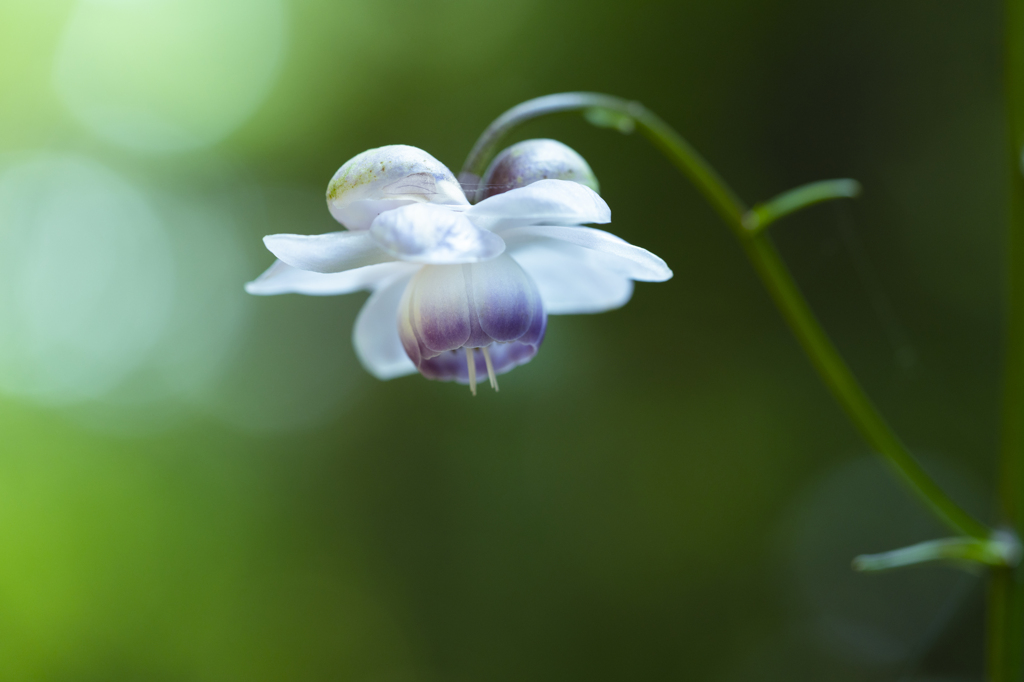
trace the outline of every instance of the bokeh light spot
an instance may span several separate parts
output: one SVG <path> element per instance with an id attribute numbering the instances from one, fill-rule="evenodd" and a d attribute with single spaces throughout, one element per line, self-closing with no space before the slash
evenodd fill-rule
<path id="1" fill-rule="evenodd" d="M 0 171 L 0 286 L 0 390 L 30 397 L 47 404 L 68 404 L 104 395 L 141 362 L 159 339 L 168 320 L 174 298 L 175 276 L 171 251 L 159 218 L 139 191 L 112 171 L 90 160 L 73 157 L 40 156 Z"/>
<path id="2" fill-rule="evenodd" d="M 57 92 L 79 122 L 99 136 L 122 147 L 147 152 L 171 152 L 205 147 L 216 143 L 241 125 L 265 99 L 277 74 L 286 46 L 286 16 L 281 0 L 82 0 L 70 16 L 54 62 L 54 82 Z"/>

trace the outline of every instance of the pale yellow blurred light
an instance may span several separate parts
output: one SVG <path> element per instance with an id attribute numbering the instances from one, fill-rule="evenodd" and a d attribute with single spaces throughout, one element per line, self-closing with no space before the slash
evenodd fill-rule
<path id="1" fill-rule="evenodd" d="M 80 0 L 70 16 L 54 60 L 53 81 L 57 94 L 78 121 L 97 136 L 125 148 L 149 152 L 173 152 L 208 147 L 223 139 L 246 121 L 265 100 L 277 76 L 286 49 L 287 19 L 281 0 Z"/>
<path id="2" fill-rule="evenodd" d="M 172 312 L 176 280 L 170 246 L 160 220 L 141 192 L 114 172 L 93 161 L 79 157 L 39 155 L 0 171 L 0 296 L 0 390 L 48 404 L 68 404 L 96 398 L 113 389 L 131 370 L 143 362 L 160 338 Z"/>

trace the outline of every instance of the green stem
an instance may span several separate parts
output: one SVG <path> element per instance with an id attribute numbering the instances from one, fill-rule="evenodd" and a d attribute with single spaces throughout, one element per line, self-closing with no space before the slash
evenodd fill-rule
<path id="1" fill-rule="evenodd" d="M 1024 147 L 1024 0 L 1006 0 L 1006 34 L 1005 89 L 1008 133 L 1007 158 L 1010 182 L 1008 303 L 1006 339 L 1006 357 L 1002 444 L 999 478 L 999 501 L 1001 520 L 1019 532 L 1024 529 L 1024 178 L 1021 164 Z M 994 682 L 1020 682 L 1024 677 L 1024 566 L 994 570 L 992 577 L 989 600 L 989 677 Z"/>
<path id="2" fill-rule="evenodd" d="M 764 232 L 742 241 L 747 253 L 783 315 L 823 380 L 870 446 L 882 455 L 900 476 L 934 513 L 954 531 L 978 538 L 986 538 L 990 535 L 988 528 L 970 516 L 942 491 L 911 454 L 892 430 L 867 396 L 814 316 L 777 252 Z"/>
<path id="3" fill-rule="evenodd" d="M 824 382 L 871 447 L 883 455 L 899 475 L 939 518 L 956 532 L 978 538 L 989 538 L 989 529 L 969 515 L 941 490 L 922 468 L 891 429 L 867 396 L 814 316 L 765 231 L 748 230 L 744 222 L 747 209 L 734 192 L 686 140 L 657 116 L 638 103 L 606 95 L 590 93 L 565 93 L 538 98 L 520 104 L 499 117 L 482 135 L 468 157 L 460 177 L 465 183 L 478 180 L 502 138 L 516 126 L 528 120 L 549 114 L 571 111 L 598 112 L 599 116 L 588 116 L 592 122 L 606 120 L 621 130 L 628 129 L 621 124 L 624 117 L 633 120 L 641 132 L 657 147 L 691 180 L 733 231 L 787 322 Z"/>

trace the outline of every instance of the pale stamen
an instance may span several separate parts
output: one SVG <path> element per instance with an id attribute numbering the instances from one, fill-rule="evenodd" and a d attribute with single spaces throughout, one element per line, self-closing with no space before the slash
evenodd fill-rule
<path id="1" fill-rule="evenodd" d="M 472 348 L 466 347 L 465 350 L 467 360 L 469 381 L 470 389 L 473 396 L 477 395 L 476 386 L 476 370 L 475 361 Z"/>
<path id="2" fill-rule="evenodd" d="M 488 348 L 485 346 L 481 348 L 485 361 L 487 369 L 489 381 L 492 388 L 497 393 L 499 389 L 491 358 L 489 354 Z"/>

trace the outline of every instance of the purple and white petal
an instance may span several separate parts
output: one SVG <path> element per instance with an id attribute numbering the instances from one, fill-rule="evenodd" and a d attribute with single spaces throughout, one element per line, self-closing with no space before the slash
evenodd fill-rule
<path id="1" fill-rule="evenodd" d="M 660 282 L 672 278 L 672 272 L 661 258 L 643 248 L 631 244 L 610 233 L 595 228 L 556 226 L 537 226 L 513 227 L 500 233 L 510 249 L 532 243 L 541 243 L 559 241 L 593 250 L 608 255 L 603 261 L 611 271 L 634 280 Z"/>
<path id="2" fill-rule="evenodd" d="M 366 370 L 379 379 L 386 380 L 414 373 L 418 370 L 406 354 L 399 336 L 397 324 L 399 305 L 411 276 L 401 275 L 388 281 L 374 291 L 358 314 L 353 333 L 353 343 L 358 357 Z"/>
<path id="3" fill-rule="evenodd" d="M 431 357 L 441 352 L 460 348 L 467 343 L 473 330 L 472 325 L 470 300 L 463 265 L 443 265 L 439 266 L 424 266 L 412 279 L 407 287 L 401 303 L 399 328 L 403 343 L 413 363 L 418 362 L 418 356 Z"/>
<path id="4" fill-rule="evenodd" d="M 402 207 L 383 213 L 374 220 L 369 233 L 376 244 L 395 258 L 408 262 L 441 265 L 472 263 L 493 259 L 504 251 L 505 245 L 501 238 L 493 233 L 476 227 L 461 213 L 442 206 L 420 203 Z"/>
<path id="5" fill-rule="evenodd" d="M 521 363 L 533 356 L 542 341 L 546 325 L 546 316 L 539 292 L 529 275 L 509 256 L 501 256 L 483 263 L 449 266 L 424 266 L 409 283 L 400 305 L 399 316 L 399 334 L 407 354 L 421 372 L 434 378 L 453 378 L 446 375 L 450 352 L 466 348 L 501 348 L 512 343 L 534 348 L 529 352 L 501 351 L 502 362 Z M 462 364 L 467 364 L 463 351 Z"/>
<path id="6" fill-rule="evenodd" d="M 520 264 L 536 284 L 547 313 L 552 315 L 598 313 L 619 308 L 630 300 L 634 288 L 632 280 L 620 274 L 607 264 L 608 256 L 599 252 L 556 240 L 527 243 L 514 250 L 510 249 L 509 255 Z"/>
<path id="7" fill-rule="evenodd" d="M 412 275 L 416 269 L 415 265 L 398 262 L 380 263 L 338 273 L 321 273 L 298 269 L 278 260 L 255 280 L 245 284 L 245 291 L 254 295 L 273 295 L 293 293 L 316 296 L 337 295 L 375 288 L 382 283 L 402 274 Z"/>
<path id="8" fill-rule="evenodd" d="M 546 179 L 568 180 L 582 184 L 598 193 L 600 185 L 592 170 L 583 157 L 574 150 L 559 141 L 548 139 L 532 139 L 519 142 L 501 151 L 488 166 L 476 195 L 481 200 Z"/>
<path id="9" fill-rule="evenodd" d="M 497 231 L 527 225 L 576 225 L 586 223 L 607 223 L 611 221 L 611 213 L 609 207 L 597 193 L 581 184 L 567 180 L 545 179 L 488 198 L 466 210 L 465 214 L 477 227 Z"/>
<path id="10" fill-rule="evenodd" d="M 466 268 L 475 323 L 486 337 L 472 338 L 468 346 L 483 346 L 493 342 L 521 341 L 528 344 L 540 344 L 538 334 L 543 334 L 543 327 L 538 325 L 538 320 L 544 316 L 543 304 L 535 283 L 517 262 L 509 256 Z"/>
<path id="11" fill-rule="evenodd" d="M 299 269 L 322 273 L 336 273 L 395 260 L 395 258 L 380 248 L 366 232 L 341 231 L 316 235 L 279 234 L 264 236 L 264 243 L 275 256 L 289 265 Z"/>

